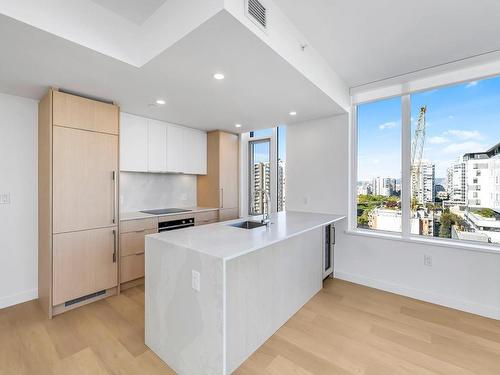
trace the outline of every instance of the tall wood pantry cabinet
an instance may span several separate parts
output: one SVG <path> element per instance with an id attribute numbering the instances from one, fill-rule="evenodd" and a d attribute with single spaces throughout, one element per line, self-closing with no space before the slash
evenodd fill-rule
<path id="1" fill-rule="evenodd" d="M 119 191 L 118 182 L 119 160 L 119 108 L 115 105 L 85 98 L 51 89 L 39 104 L 39 172 L 39 300 L 49 317 L 118 292 L 118 203 Z"/>
<path id="2" fill-rule="evenodd" d="M 199 206 L 214 207 L 219 207 L 219 220 L 222 221 L 239 218 L 239 174 L 238 170 L 239 158 L 239 139 L 238 135 L 221 131 L 212 131 L 207 134 L 207 174 L 197 177 L 197 202 Z"/>

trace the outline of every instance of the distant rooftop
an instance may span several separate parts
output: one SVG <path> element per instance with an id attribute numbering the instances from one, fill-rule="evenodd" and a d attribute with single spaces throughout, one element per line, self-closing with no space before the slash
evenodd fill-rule
<path id="1" fill-rule="evenodd" d="M 485 233 L 458 231 L 454 226 L 453 228 L 453 232 L 452 237 L 462 240 L 471 241 L 485 242 L 486 243 L 490 242 L 489 239 L 488 235 L 484 234 Z"/>
<path id="2" fill-rule="evenodd" d="M 500 154 L 500 143 L 498 143 L 492 147 L 488 150 L 483 152 L 468 153 L 464 155 L 464 160 L 479 159 L 486 159 L 491 158 L 499 154 Z"/>

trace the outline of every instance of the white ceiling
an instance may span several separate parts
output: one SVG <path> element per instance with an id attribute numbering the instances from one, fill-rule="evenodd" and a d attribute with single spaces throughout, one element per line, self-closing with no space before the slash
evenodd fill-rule
<path id="1" fill-rule="evenodd" d="M 277 4 L 306 37 L 314 48 L 325 57 L 331 66 L 351 87 L 403 74 L 494 50 L 500 49 L 500 1 L 496 0 L 420 0 L 416 1 L 384 0 L 371 1 L 363 0 L 312 0 L 304 1 L 274 0 Z"/>
<path id="2" fill-rule="evenodd" d="M 0 16 L 0 34 L 9 37 L 0 37 L 0 49 L 2 53 L 2 62 L 0 70 L 0 92 L 38 99 L 44 94 L 49 85 L 116 101 L 123 111 L 202 129 L 224 129 L 236 132 L 235 123 L 243 124 L 242 132 L 294 121 L 301 121 L 343 113 L 342 109 L 256 36 L 224 10 L 140 68 L 127 64 L 5 16 Z M 151 108 L 147 105 L 153 102 L 158 98 L 166 99 L 167 103 L 164 107 Z M 218 71 L 223 71 L 227 79 L 216 82 L 211 76 Z M 293 119 L 287 115 L 292 109 L 299 114 Z"/>
<path id="3" fill-rule="evenodd" d="M 103 7 L 136 24 L 141 25 L 161 6 L 168 0 L 90 0 L 93 2 Z"/>

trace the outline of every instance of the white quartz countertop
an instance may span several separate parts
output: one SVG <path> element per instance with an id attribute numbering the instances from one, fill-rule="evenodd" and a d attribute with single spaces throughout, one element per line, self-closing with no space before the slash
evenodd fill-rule
<path id="1" fill-rule="evenodd" d="M 235 220 L 155 234 L 148 236 L 174 245 L 183 247 L 227 260 L 237 257 L 287 239 L 313 229 L 339 221 L 346 217 L 342 215 L 311 213 L 289 211 L 271 214 L 271 223 L 268 228 L 264 226 L 249 230 L 230 226 L 229 224 L 247 220 L 259 221 L 263 216 L 257 216 Z"/>
<path id="2" fill-rule="evenodd" d="M 157 215 L 149 214 L 141 212 L 126 212 L 120 213 L 120 221 L 124 221 L 144 219 L 151 218 L 159 218 L 167 216 L 183 215 L 211 211 L 217 211 L 219 208 L 203 207 L 176 207 L 188 210 L 191 210 L 187 212 L 180 212 L 168 214 Z"/>

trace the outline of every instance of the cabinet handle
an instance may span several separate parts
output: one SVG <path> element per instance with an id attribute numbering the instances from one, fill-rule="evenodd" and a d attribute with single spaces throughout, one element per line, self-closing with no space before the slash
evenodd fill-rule
<path id="1" fill-rule="evenodd" d="M 113 188 L 112 191 L 112 208 L 113 212 L 112 217 L 112 223 L 115 224 L 116 222 L 116 192 L 117 188 L 116 175 L 116 171 L 113 170 L 112 173 Z"/>
<path id="2" fill-rule="evenodd" d="M 220 208 L 224 208 L 224 192 L 223 188 L 219 189 L 221 190 L 221 199 Z"/>
<path id="3" fill-rule="evenodd" d="M 112 230 L 113 236 L 113 253 L 112 260 L 113 258 L 113 263 L 116 263 L 117 254 L 116 237 L 116 230 L 114 229 Z"/>

